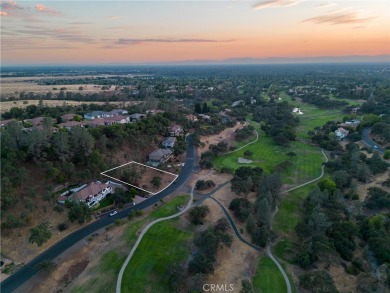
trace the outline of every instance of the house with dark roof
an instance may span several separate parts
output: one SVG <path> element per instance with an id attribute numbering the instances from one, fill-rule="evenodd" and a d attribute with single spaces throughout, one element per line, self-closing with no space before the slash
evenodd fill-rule
<path id="1" fill-rule="evenodd" d="M 84 118 L 90 120 L 92 120 L 98 118 L 103 118 L 112 117 L 113 115 L 109 113 L 102 111 L 95 111 L 88 113 L 84 114 Z"/>
<path id="2" fill-rule="evenodd" d="M 156 167 L 164 163 L 169 159 L 172 154 L 172 150 L 168 149 L 157 149 L 148 155 L 149 161 L 146 163 L 149 165 Z"/>
<path id="3" fill-rule="evenodd" d="M 114 115 L 116 116 L 105 118 L 103 119 L 105 123 L 105 125 L 120 124 L 126 124 L 130 122 L 130 117 L 128 116 L 118 115 Z"/>
<path id="4" fill-rule="evenodd" d="M 165 138 L 162 142 L 163 149 L 164 148 L 173 148 L 175 145 L 176 141 L 176 137 L 169 137 Z"/>
<path id="5" fill-rule="evenodd" d="M 92 182 L 86 185 L 85 187 L 70 195 L 69 198 L 75 201 L 88 203 L 87 204 L 90 206 L 92 206 L 104 199 L 107 195 L 113 192 L 112 188 L 109 184 L 105 183 L 101 183 L 100 181 L 95 181 L 97 182 Z"/>
<path id="6" fill-rule="evenodd" d="M 75 116 L 79 116 L 78 115 L 69 113 L 70 114 L 65 114 L 61 116 L 62 122 L 73 121 Z"/>
<path id="7" fill-rule="evenodd" d="M 174 124 L 176 125 L 172 125 L 168 130 L 169 134 L 171 137 L 175 137 L 179 136 L 183 134 L 183 130 L 181 126 Z"/>
<path id="8" fill-rule="evenodd" d="M 65 122 L 58 124 L 60 127 L 65 128 L 69 130 L 72 128 L 77 127 L 84 127 L 85 125 L 86 124 L 82 122 L 72 121 L 68 121 L 66 122 Z"/>
<path id="9" fill-rule="evenodd" d="M 137 122 L 146 117 L 146 114 L 135 113 L 130 115 L 129 114 L 130 122 Z"/>
<path id="10" fill-rule="evenodd" d="M 119 115 L 127 115 L 128 113 L 128 111 L 127 110 L 119 109 L 115 109 L 111 111 L 108 113 L 114 116 Z"/>

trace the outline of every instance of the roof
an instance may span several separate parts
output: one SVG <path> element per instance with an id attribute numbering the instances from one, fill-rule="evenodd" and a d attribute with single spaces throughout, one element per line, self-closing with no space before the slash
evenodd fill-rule
<path id="1" fill-rule="evenodd" d="M 181 127 L 178 125 L 173 125 L 168 129 L 171 131 L 176 131 L 181 130 Z"/>
<path id="2" fill-rule="evenodd" d="M 43 121 L 45 117 L 35 117 L 37 118 L 27 119 L 25 120 L 29 122 L 34 126 L 37 126 L 43 123 Z M 49 117 L 48 117 L 48 118 L 52 119 Z"/>
<path id="3" fill-rule="evenodd" d="M 337 129 L 337 131 L 345 135 L 349 133 L 349 131 L 341 127 Z"/>
<path id="4" fill-rule="evenodd" d="M 127 111 L 122 109 L 113 109 L 115 110 L 112 110 L 108 113 L 112 114 L 117 115 L 123 114 L 128 112 Z"/>
<path id="5" fill-rule="evenodd" d="M 110 186 L 107 184 L 92 182 L 82 189 L 72 195 L 72 197 L 81 200 L 85 200 L 89 197 L 87 196 L 95 195 L 99 193 L 106 188 Z"/>
<path id="6" fill-rule="evenodd" d="M 175 137 L 168 137 L 164 139 L 162 143 L 165 144 L 163 143 L 168 144 L 173 143 L 177 140 L 176 139 Z"/>
<path id="7" fill-rule="evenodd" d="M 141 119 L 141 118 L 146 116 L 146 114 L 135 113 L 128 116 L 132 117 L 130 118 L 140 119 Z"/>
<path id="8" fill-rule="evenodd" d="M 107 112 L 101 111 L 95 111 L 87 113 L 84 115 L 91 116 L 97 116 L 105 114 Z"/>
<path id="9" fill-rule="evenodd" d="M 65 114 L 61 116 L 62 119 L 71 120 L 73 120 L 74 116 L 78 116 L 75 114 L 74 114 L 68 113 L 70 114 Z"/>
<path id="10" fill-rule="evenodd" d="M 150 159 L 151 157 L 156 158 L 158 159 L 163 157 L 172 153 L 173 152 L 169 149 L 158 149 L 149 154 Z"/>
<path id="11" fill-rule="evenodd" d="M 87 123 L 89 125 L 105 125 L 105 119 L 101 118 L 98 118 L 94 119 L 94 120 Z"/>
<path id="12" fill-rule="evenodd" d="M 60 126 L 65 127 L 72 127 L 85 125 L 85 123 L 74 121 L 69 121 L 59 124 Z"/>
<path id="13" fill-rule="evenodd" d="M 116 116 L 104 118 L 105 121 L 120 121 L 127 118 L 129 116 L 117 115 Z"/>

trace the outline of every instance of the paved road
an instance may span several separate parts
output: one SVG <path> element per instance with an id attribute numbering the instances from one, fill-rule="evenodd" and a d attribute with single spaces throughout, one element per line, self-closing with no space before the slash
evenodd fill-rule
<path id="1" fill-rule="evenodd" d="M 0 284 L 1 292 L 4 293 L 12 292 L 38 272 L 35 266 L 43 260 L 53 260 L 60 254 L 77 242 L 98 230 L 112 223 L 117 219 L 126 218 L 131 210 L 141 210 L 153 205 L 161 199 L 167 196 L 183 185 L 190 175 L 193 168 L 195 157 L 195 153 L 193 143 L 192 136 L 187 137 L 188 142 L 187 153 L 185 164 L 175 182 L 161 192 L 143 201 L 135 206 L 124 209 L 114 216 L 100 219 L 77 231 L 69 235 L 39 255 L 15 273 L 9 277 Z"/>
<path id="2" fill-rule="evenodd" d="M 371 128 L 366 128 L 362 130 L 362 139 L 363 143 L 370 147 L 374 150 L 384 155 L 385 149 L 381 147 L 377 144 L 371 140 L 370 136 Z M 376 146 L 377 146 L 377 148 L 373 147 Z"/>

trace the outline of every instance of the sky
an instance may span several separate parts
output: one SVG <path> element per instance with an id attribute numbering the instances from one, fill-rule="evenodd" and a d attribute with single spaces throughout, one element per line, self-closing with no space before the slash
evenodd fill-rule
<path id="1" fill-rule="evenodd" d="M 222 60 L 232 58 L 270 58 L 275 57 L 300 58 L 324 56 L 375 55 L 390 54 L 390 0 L 338 1 L 305 0 L 211 1 L 132 1 L 128 0 L 118 1 L 14 1 L 1 1 L 0 11 L 1 19 L 1 65 L 66 64 L 126 64 L 156 62 L 172 62 L 186 60 Z"/>

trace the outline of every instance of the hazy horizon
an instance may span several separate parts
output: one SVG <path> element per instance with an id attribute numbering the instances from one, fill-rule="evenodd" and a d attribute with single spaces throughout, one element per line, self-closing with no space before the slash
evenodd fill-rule
<path id="1" fill-rule="evenodd" d="M 313 1 L 291 0 L 241 1 L 77 1 L 12 1 L 1 1 L 1 64 L 7 66 L 23 65 L 78 64 L 110 64 L 114 63 L 137 64 L 173 64 L 187 62 L 202 62 L 209 61 L 219 63 L 234 59 L 285 59 L 338 58 L 356 56 L 362 57 L 386 55 L 390 55 L 390 20 L 386 12 L 390 10 L 390 2 L 381 0 L 367 1 Z M 370 62 L 363 60 L 355 62 Z"/>

